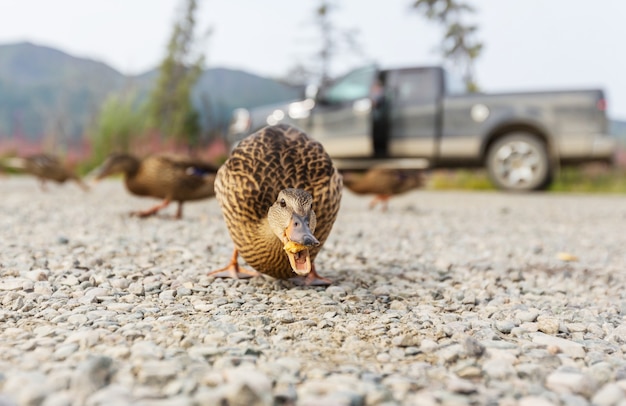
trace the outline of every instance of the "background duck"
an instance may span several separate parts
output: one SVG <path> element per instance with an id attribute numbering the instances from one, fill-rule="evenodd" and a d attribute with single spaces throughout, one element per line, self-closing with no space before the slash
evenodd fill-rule
<path id="1" fill-rule="evenodd" d="M 382 210 L 386 211 L 388 207 L 388 200 L 393 196 L 407 192 L 418 188 L 424 186 L 424 176 L 423 171 L 419 170 L 403 169 L 372 168 L 365 172 L 342 171 L 344 185 L 352 192 L 359 195 L 374 194 L 375 196 L 369 205 L 370 209 L 374 208 L 380 201 L 382 204 Z"/>
<path id="2" fill-rule="evenodd" d="M 305 133 L 291 126 L 283 124 L 264 128 L 240 142 L 224 165 L 219 170 L 215 184 L 216 197 L 221 206 L 228 230 L 235 246 L 231 262 L 224 268 L 209 273 L 209 275 L 238 277 L 242 275 L 258 275 L 259 272 L 280 279 L 297 278 L 298 282 L 313 285 L 327 285 L 331 281 L 318 275 L 313 262 L 329 234 L 336 219 L 340 204 L 342 187 L 341 176 L 321 144 L 309 138 Z M 255 271 L 240 268 L 237 262 L 239 253 Z"/>
<path id="3" fill-rule="evenodd" d="M 139 196 L 145 196 L 163 199 L 161 203 L 147 210 L 130 213 L 142 217 L 154 215 L 174 201 L 179 202 L 175 218 L 182 218 L 182 206 L 185 201 L 204 199 L 214 196 L 214 182 L 218 167 L 210 163 L 187 157 L 168 154 L 154 155 L 141 159 L 129 154 L 111 154 L 102 165 L 93 171 L 96 180 L 100 180 L 108 176 L 120 173 L 124 174 L 125 186 L 130 193 Z"/>
<path id="4" fill-rule="evenodd" d="M 2 163 L 4 167 L 18 170 L 35 176 L 40 182 L 41 189 L 46 191 L 46 181 L 53 181 L 61 184 L 69 180 L 76 182 L 84 191 L 88 191 L 89 187 L 72 171 L 65 166 L 58 157 L 50 154 L 35 154 L 22 157 L 16 157 L 5 159 Z"/>

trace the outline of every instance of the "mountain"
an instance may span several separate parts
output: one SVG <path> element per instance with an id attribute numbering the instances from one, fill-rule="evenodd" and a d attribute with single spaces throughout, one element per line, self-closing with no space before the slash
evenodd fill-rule
<path id="1" fill-rule="evenodd" d="M 18 136 L 35 140 L 51 134 L 63 139 L 78 140 L 88 130 L 105 98 L 113 92 L 118 92 L 134 86 L 141 98 L 146 96 L 158 75 L 158 70 L 154 69 L 136 76 L 127 76 L 104 63 L 85 58 L 73 56 L 59 50 L 26 42 L 0 45 L 0 139 Z M 233 109 L 239 107 L 251 107 L 299 98 L 300 90 L 263 77 L 242 71 L 222 68 L 212 68 L 204 71 L 193 92 L 194 104 L 200 113 L 203 129 L 225 128 Z"/>

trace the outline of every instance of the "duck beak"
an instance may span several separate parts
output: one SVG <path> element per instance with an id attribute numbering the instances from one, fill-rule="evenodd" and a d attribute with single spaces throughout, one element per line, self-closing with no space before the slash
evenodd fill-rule
<path id="1" fill-rule="evenodd" d="M 285 231 L 284 244 L 284 248 L 287 254 L 293 271 L 299 275 L 305 275 L 309 273 L 312 268 L 309 249 L 320 244 L 307 225 L 305 218 L 294 213 L 291 220 Z"/>
<path id="2" fill-rule="evenodd" d="M 97 183 L 106 177 L 108 174 L 107 172 L 108 170 L 107 166 L 103 164 L 95 168 L 85 175 L 84 179 L 85 179 L 93 183 Z"/>

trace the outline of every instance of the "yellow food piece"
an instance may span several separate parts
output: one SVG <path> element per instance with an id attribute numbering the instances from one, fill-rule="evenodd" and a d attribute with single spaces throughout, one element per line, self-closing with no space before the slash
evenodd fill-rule
<path id="1" fill-rule="evenodd" d="M 307 247 L 301 244 L 292 241 L 288 241 L 284 246 L 284 250 L 290 253 L 296 253 L 306 249 Z"/>
<path id="2" fill-rule="evenodd" d="M 557 258 L 562 261 L 567 262 L 578 261 L 578 257 L 572 254 L 565 252 L 560 252 L 557 254 Z"/>

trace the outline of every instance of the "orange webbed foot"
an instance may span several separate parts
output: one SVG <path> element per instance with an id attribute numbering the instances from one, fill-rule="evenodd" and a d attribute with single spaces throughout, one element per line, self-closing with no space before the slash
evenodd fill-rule
<path id="1" fill-rule="evenodd" d="M 245 268 L 239 266 L 237 258 L 238 258 L 238 251 L 239 250 L 235 249 L 232 257 L 230 262 L 226 267 L 215 270 L 208 273 L 208 276 L 219 278 L 225 278 L 244 279 L 262 275 L 259 272 Z"/>
<path id="2" fill-rule="evenodd" d="M 155 215 L 162 209 L 163 209 L 169 205 L 170 201 L 170 200 L 166 199 L 161 203 L 147 210 L 141 211 L 135 211 L 130 213 L 131 216 L 135 216 L 141 218 L 146 218 Z"/>
<path id="3" fill-rule="evenodd" d="M 328 286 L 332 284 L 332 282 L 329 278 L 322 277 L 316 272 L 314 263 L 310 272 L 305 276 L 299 276 L 288 279 L 296 285 L 301 286 Z"/>

